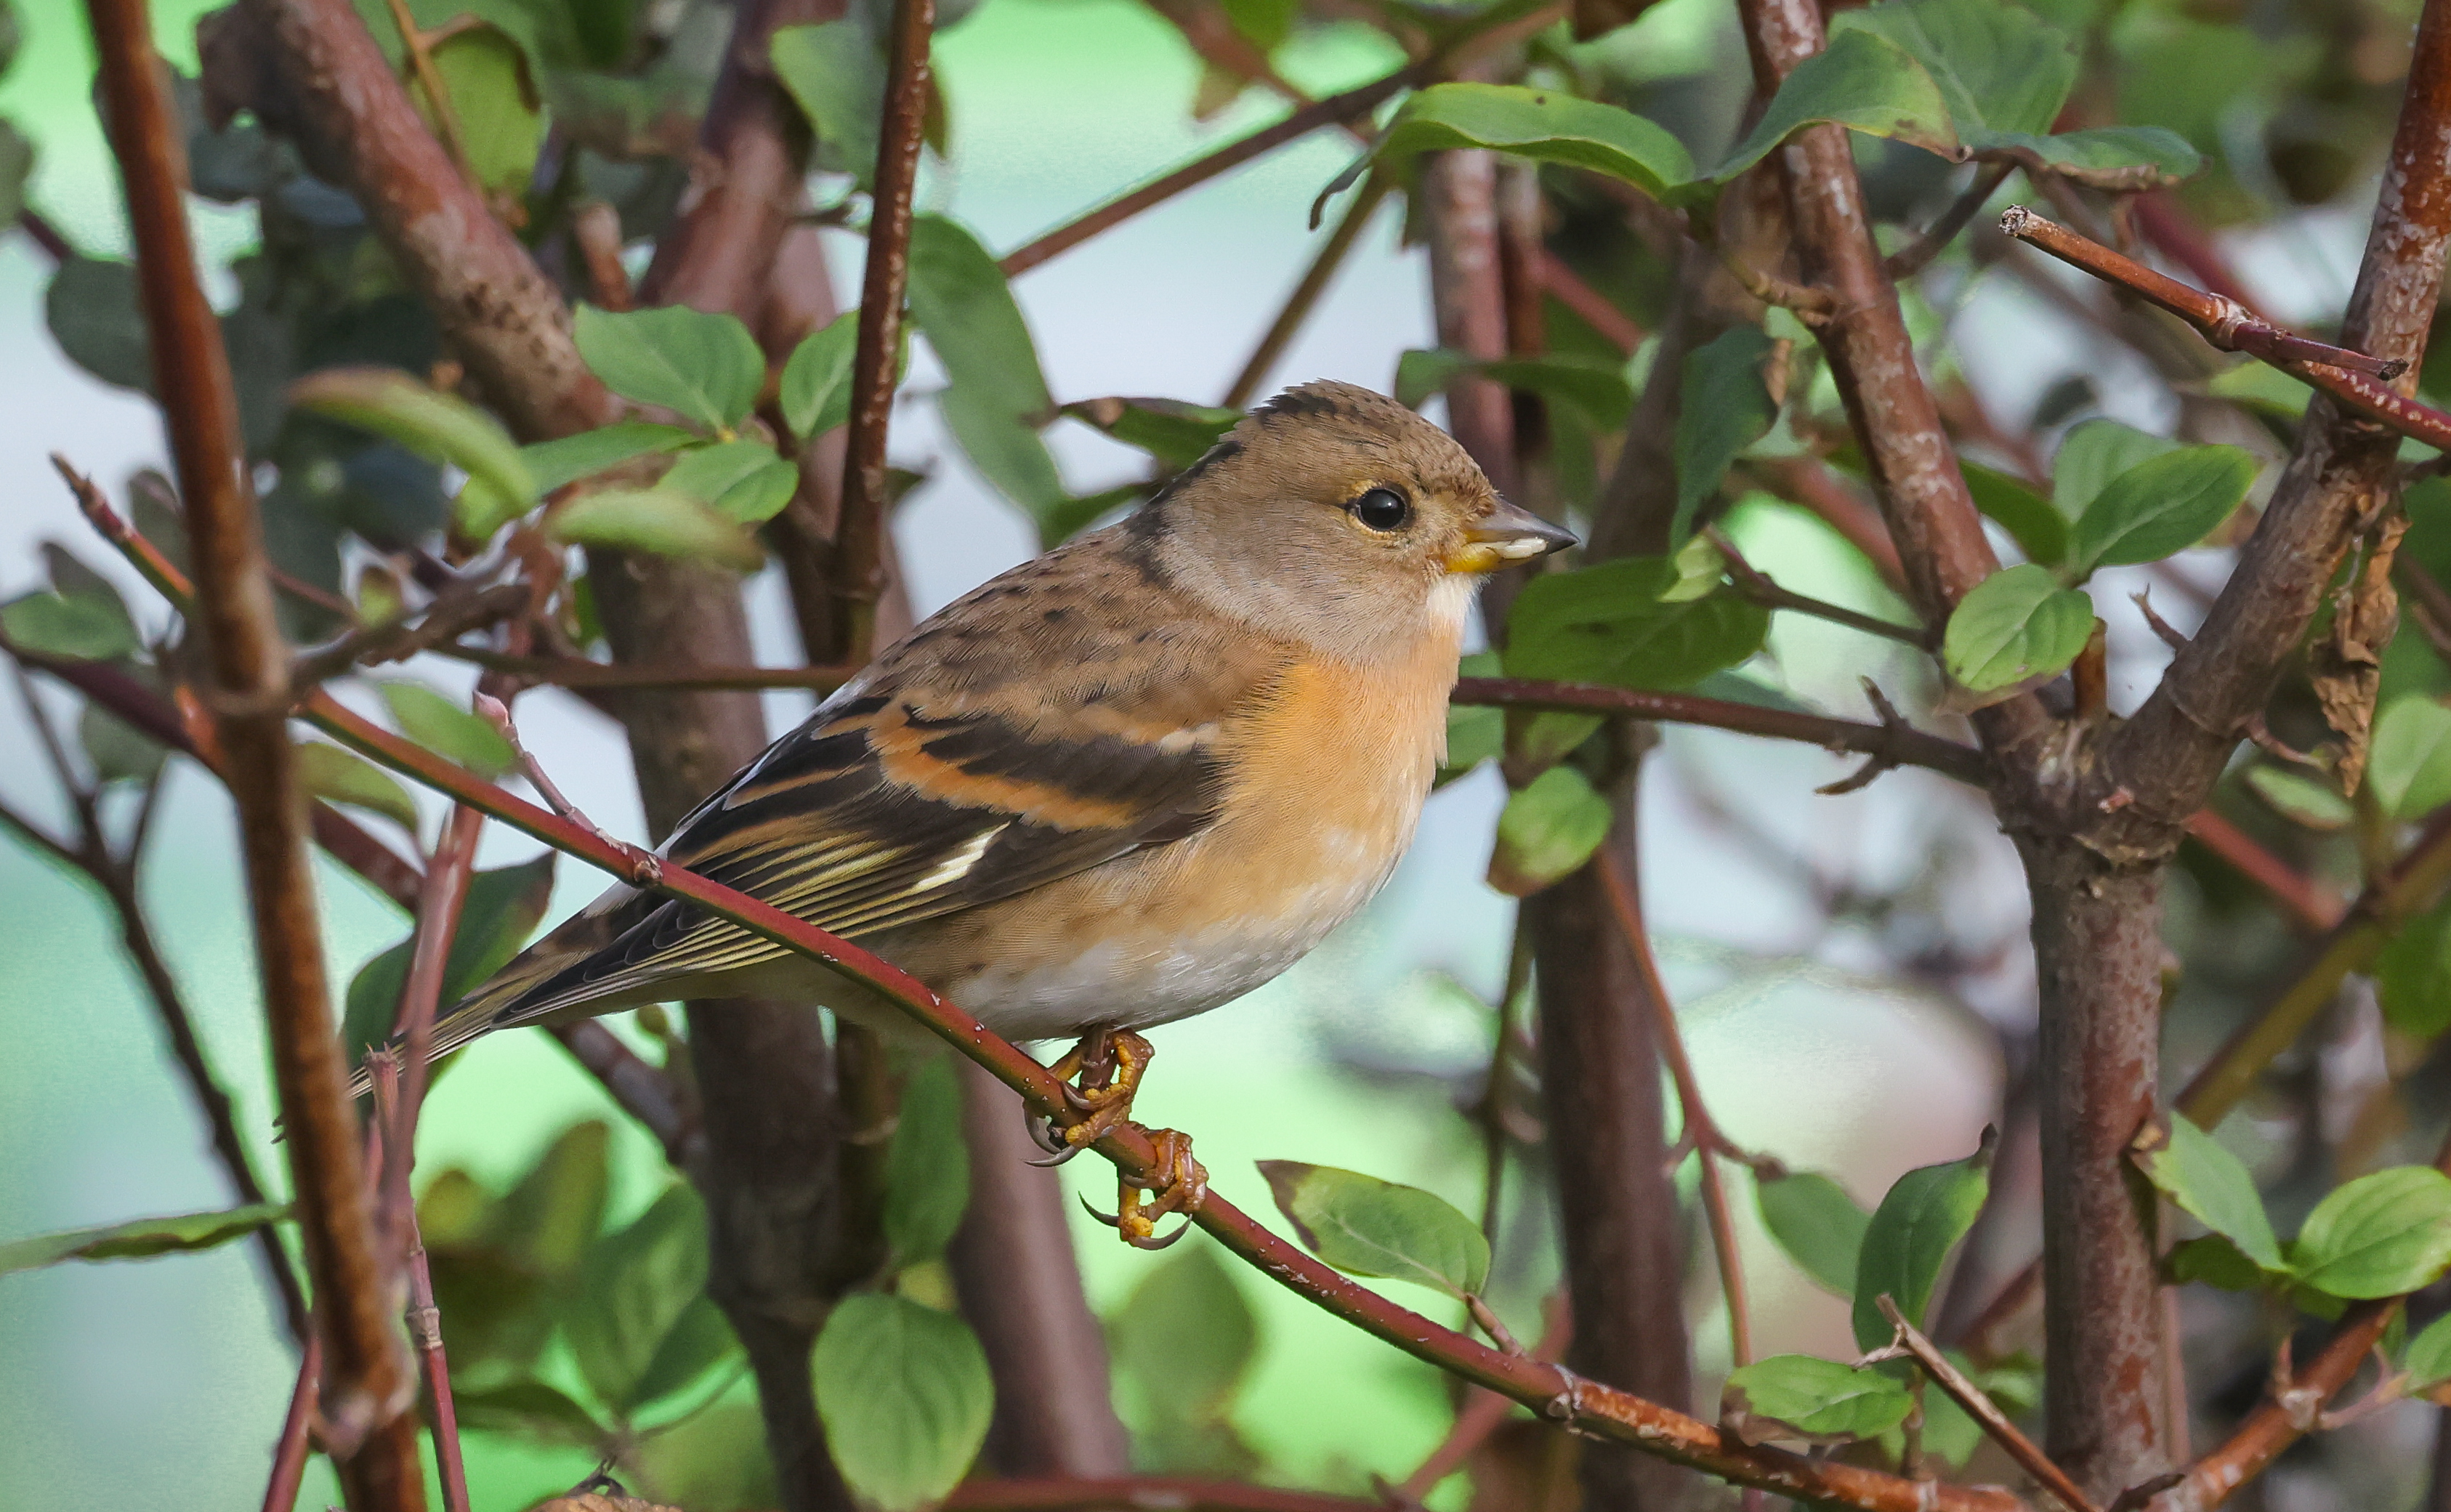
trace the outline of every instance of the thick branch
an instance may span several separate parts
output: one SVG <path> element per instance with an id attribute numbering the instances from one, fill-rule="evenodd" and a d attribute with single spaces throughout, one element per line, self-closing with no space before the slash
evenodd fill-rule
<path id="1" fill-rule="evenodd" d="M 404 1410 L 412 1382 L 391 1317 L 397 1277 L 377 1250 L 369 1187 L 360 1155 L 324 971 L 305 808 L 284 715 L 288 653 L 276 625 L 262 531 L 240 445 L 237 401 L 216 317 L 199 283 L 186 215 L 183 139 L 144 0 L 89 0 L 108 123 L 127 193 L 157 393 L 169 397 L 165 410 L 200 579 L 193 617 L 204 637 L 210 688 L 239 817 L 258 961 L 299 1218 L 325 1345 L 324 1435 L 354 1505 L 416 1509 L 424 1503 L 414 1421 Z"/>

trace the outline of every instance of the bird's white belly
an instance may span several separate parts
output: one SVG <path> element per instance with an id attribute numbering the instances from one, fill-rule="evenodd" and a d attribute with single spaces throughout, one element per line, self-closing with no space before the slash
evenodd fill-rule
<path id="1" fill-rule="evenodd" d="M 1096 1025 L 1136 1029 L 1178 1020 L 1223 1005 L 1280 975 L 1370 899 L 1385 881 L 1402 851 L 1374 855 L 1351 835 L 1331 831 L 1319 838 L 1324 864 L 1320 881 L 1293 895 L 1265 899 L 1266 913 L 1226 914 L 1199 932 L 1122 930 L 1069 954 L 1044 956 L 1028 964 L 997 962 L 952 985 L 947 994 L 1008 1039 L 1070 1038 Z"/>

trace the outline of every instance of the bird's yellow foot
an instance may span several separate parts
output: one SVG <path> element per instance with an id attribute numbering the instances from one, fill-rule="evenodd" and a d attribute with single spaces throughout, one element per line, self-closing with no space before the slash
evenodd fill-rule
<path id="1" fill-rule="evenodd" d="M 1128 1120 L 1133 1100 L 1154 1051 L 1147 1040 L 1135 1032 L 1100 1030 L 1084 1036 L 1077 1046 L 1049 1069 L 1065 1086 L 1064 1092 L 1072 1118 L 1057 1128 L 1033 1120 L 1032 1134 L 1056 1158 L 1040 1164 L 1059 1164 Z"/>
<path id="2" fill-rule="evenodd" d="M 1092 1216 L 1117 1229 L 1122 1239 L 1137 1247 L 1155 1250 L 1170 1247 L 1187 1231 L 1207 1192 L 1207 1173 L 1194 1157 L 1189 1136 L 1174 1129 L 1149 1130 L 1155 1149 L 1155 1163 L 1146 1176 L 1119 1175 L 1119 1209 L 1111 1216 L 1088 1208 Z M 1157 1221 L 1178 1212 L 1187 1221 L 1161 1238 L 1156 1232 Z"/>

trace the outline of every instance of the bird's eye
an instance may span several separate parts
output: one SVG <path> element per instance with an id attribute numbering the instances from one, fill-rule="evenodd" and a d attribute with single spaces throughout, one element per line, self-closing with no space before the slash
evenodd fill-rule
<path id="1" fill-rule="evenodd" d="M 1349 507 L 1355 519 L 1372 530 L 1386 532 L 1400 528 L 1411 518 L 1411 506 L 1406 499 L 1395 490 L 1382 487 L 1369 490 L 1354 501 Z"/>

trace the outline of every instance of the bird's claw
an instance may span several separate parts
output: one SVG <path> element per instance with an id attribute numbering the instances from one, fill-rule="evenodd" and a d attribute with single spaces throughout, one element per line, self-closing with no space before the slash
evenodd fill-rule
<path id="1" fill-rule="evenodd" d="M 1149 1131 L 1157 1154 L 1148 1175 L 1119 1175 L 1119 1209 L 1114 1215 L 1101 1212 L 1084 1197 L 1083 1205 L 1094 1219 L 1116 1229 L 1125 1242 L 1142 1249 L 1162 1250 L 1178 1242 L 1189 1228 L 1207 1193 L 1207 1172 L 1193 1156 L 1190 1137 L 1175 1129 Z M 1170 1214 L 1181 1213 L 1186 1222 L 1161 1237 L 1156 1231 L 1158 1221 Z M 1145 1202 L 1142 1192 L 1154 1194 Z"/>

